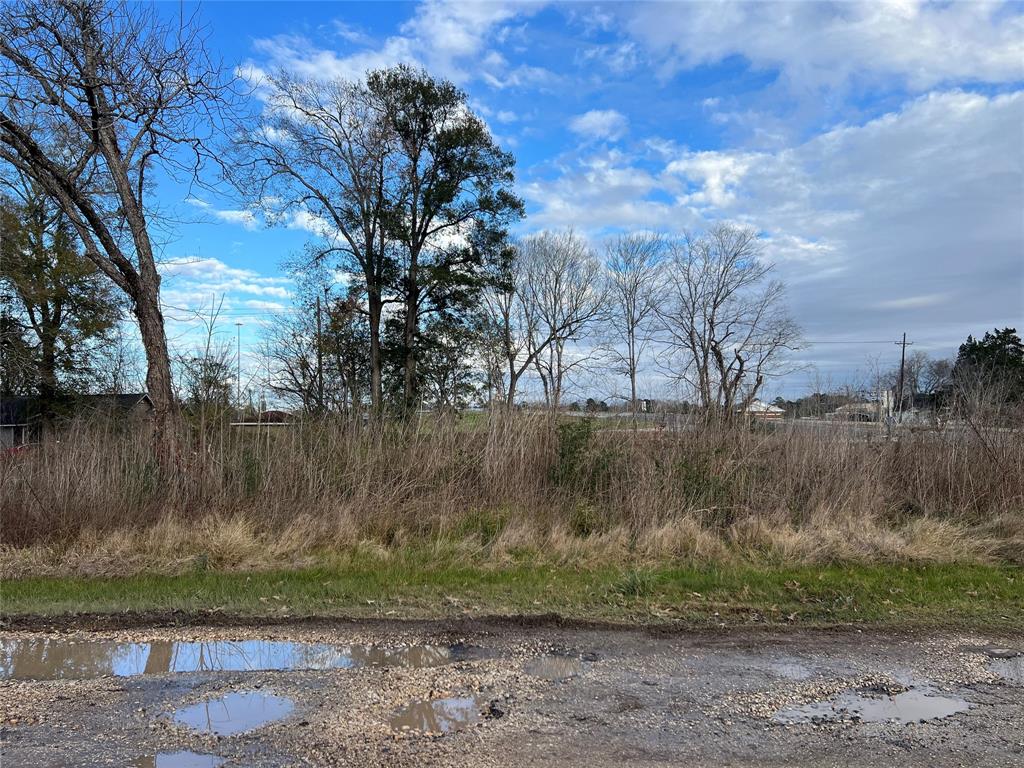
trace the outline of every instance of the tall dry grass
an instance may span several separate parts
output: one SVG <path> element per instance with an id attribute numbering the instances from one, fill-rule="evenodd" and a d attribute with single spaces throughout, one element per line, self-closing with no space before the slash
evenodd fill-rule
<path id="1" fill-rule="evenodd" d="M 145 437 L 113 424 L 74 424 L 56 438 L 0 462 L 0 573 L 11 577 L 37 573 L 115 573 L 149 570 L 174 571 L 192 567 L 244 568 L 308 563 L 336 553 L 366 551 L 381 557 L 411 549 L 498 563 L 528 554 L 553 560 L 598 563 L 633 561 L 822 563 L 836 561 L 996 561 L 1024 563 L 1024 440 L 1019 433 L 974 434 L 966 430 L 906 434 L 889 442 L 843 425 L 812 431 L 794 424 L 667 430 L 604 429 L 598 421 L 556 424 L 545 416 L 515 414 L 472 423 L 438 420 L 361 427 L 316 421 L 254 433 L 225 429 L 183 433 L 178 463 L 161 470 Z"/>

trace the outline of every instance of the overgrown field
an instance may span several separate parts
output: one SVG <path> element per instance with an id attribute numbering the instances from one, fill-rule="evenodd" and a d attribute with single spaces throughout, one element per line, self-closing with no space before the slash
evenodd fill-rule
<path id="1" fill-rule="evenodd" d="M 160 467 L 144 437 L 112 425 L 80 424 L 24 453 L 0 459 L 0 575 L 6 578 L 180 573 L 315 567 L 356 557 L 384 562 L 413 550 L 424 564 L 462 563 L 489 570 L 543 564 L 555 567 L 633 569 L 722 565 L 788 567 L 831 564 L 1024 564 L 1024 438 L 1019 433 L 927 432 L 885 441 L 842 426 L 822 431 L 779 425 L 666 430 L 601 428 L 589 421 L 555 422 L 546 416 L 516 415 L 470 422 L 425 420 L 412 425 L 351 426 L 338 423 L 310 423 L 253 433 L 222 428 L 183 435 L 175 463 Z"/>

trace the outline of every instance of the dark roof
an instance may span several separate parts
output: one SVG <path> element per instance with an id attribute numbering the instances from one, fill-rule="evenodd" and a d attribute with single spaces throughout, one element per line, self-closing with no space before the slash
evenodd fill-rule
<path id="1" fill-rule="evenodd" d="M 128 411 L 143 403 L 152 409 L 152 403 L 147 393 L 132 393 L 128 394 L 115 394 L 81 395 L 71 399 L 72 410 L 83 411 L 118 410 Z M 41 415 L 41 404 L 39 398 L 33 397 L 0 398 L 0 424 L 8 425 L 15 424 L 27 424 Z"/>

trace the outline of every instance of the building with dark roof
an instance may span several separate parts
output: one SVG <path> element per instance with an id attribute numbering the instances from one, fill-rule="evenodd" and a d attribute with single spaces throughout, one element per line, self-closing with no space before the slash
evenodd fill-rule
<path id="1" fill-rule="evenodd" d="M 35 397 L 0 398 L 0 449 L 17 447 L 31 441 L 37 436 L 43 422 L 44 411 L 41 400 Z M 153 410 L 153 403 L 147 393 L 81 395 L 70 399 L 61 411 L 73 417 L 108 416 L 148 418 Z"/>

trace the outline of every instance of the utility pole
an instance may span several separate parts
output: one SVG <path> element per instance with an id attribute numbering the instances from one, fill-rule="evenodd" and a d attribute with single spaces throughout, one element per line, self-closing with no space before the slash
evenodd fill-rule
<path id="1" fill-rule="evenodd" d="M 240 338 L 240 334 L 243 323 L 239 322 L 236 322 L 237 335 L 236 356 L 236 407 L 241 407 L 241 379 L 240 356 L 240 349 L 241 345 Z"/>
<path id="2" fill-rule="evenodd" d="M 317 367 L 317 395 L 318 399 L 317 403 L 318 409 L 322 412 L 324 408 L 323 356 L 322 333 L 321 298 L 317 295 L 316 302 L 316 345 Z"/>
<path id="3" fill-rule="evenodd" d="M 914 342 L 907 342 L 905 331 L 902 337 L 902 341 L 893 343 L 901 347 L 901 359 L 899 375 L 898 392 L 898 402 L 897 406 L 898 410 L 898 423 L 902 423 L 903 407 L 904 380 L 905 376 L 905 357 L 906 347 Z"/>

